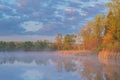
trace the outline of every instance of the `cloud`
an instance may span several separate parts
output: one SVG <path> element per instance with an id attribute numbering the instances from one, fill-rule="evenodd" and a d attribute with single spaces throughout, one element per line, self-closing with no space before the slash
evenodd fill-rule
<path id="1" fill-rule="evenodd" d="M 44 78 L 44 74 L 37 70 L 28 70 L 22 74 L 21 77 L 25 80 L 43 80 Z"/>
<path id="2" fill-rule="evenodd" d="M 20 24 L 20 26 L 24 28 L 26 32 L 32 31 L 30 32 L 35 32 L 42 28 L 43 26 L 43 24 L 37 21 L 27 21 Z"/>
<path id="3" fill-rule="evenodd" d="M 4 8 L 4 7 L 5 6 L 0 4 L 0 10 Z"/>
<path id="4" fill-rule="evenodd" d="M 20 24 L 21 20 L 17 18 L 12 17 L 14 18 L 2 19 L 0 21 L 0 35 L 13 35 L 22 34 L 24 30 L 23 28 L 19 26 L 19 22 Z"/>
<path id="5" fill-rule="evenodd" d="M 16 34 L 23 35 L 34 35 L 56 35 L 58 32 L 63 34 L 76 32 L 77 33 L 82 26 L 88 21 L 90 20 L 98 14 L 107 13 L 107 11 L 105 8 L 105 4 L 112 0 L 9 0 L 11 1 L 5 0 L 0 0 L 0 35 L 12 35 Z"/>

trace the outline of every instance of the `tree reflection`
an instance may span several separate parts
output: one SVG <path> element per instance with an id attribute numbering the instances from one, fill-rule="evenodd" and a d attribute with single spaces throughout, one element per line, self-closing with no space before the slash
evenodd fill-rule
<path id="1" fill-rule="evenodd" d="M 109 80 L 120 80 L 120 63 L 119 65 L 120 61 L 118 60 L 113 60 L 115 61 L 107 60 L 100 60 L 103 65 L 103 69 L 105 73 L 106 79 Z"/>
<path id="2" fill-rule="evenodd" d="M 84 67 L 83 70 L 78 70 L 79 77 L 80 76 L 84 78 L 86 79 L 84 80 L 104 80 L 104 75 L 102 69 L 102 67 L 99 63 L 97 59 L 96 60 L 95 62 L 94 59 L 88 60 L 90 59 L 86 60 L 82 60 L 84 61 L 83 66 Z"/>
<path id="3" fill-rule="evenodd" d="M 73 61 L 73 59 L 64 58 L 60 58 L 57 62 L 57 67 L 58 71 L 62 72 L 62 70 L 65 70 L 67 72 L 75 72 L 76 70 L 76 65 Z"/>

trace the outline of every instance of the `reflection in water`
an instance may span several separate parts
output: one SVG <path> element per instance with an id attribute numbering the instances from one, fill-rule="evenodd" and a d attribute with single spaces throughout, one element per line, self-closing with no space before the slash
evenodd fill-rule
<path id="1" fill-rule="evenodd" d="M 107 80 L 120 80 L 120 61 L 118 60 L 110 61 L 112 60 L 100 60 L 103 65 L 103 69 L 105 73 L 106 79 Z"/>
<path id="2" fill-rule="evenodd" d="M 44 77 L 43 73 L 38 72 L 40 71 L 34 70 L 29 70 L 27 71 L 20 76 L 25 80 L 39 80 L 44 79 Z M 31 75 L 32 75 L 32 76 L 31 77 Z"/>
<path id="3" fill-rule="evenodd" d="M 100 64 L 97 58 L 98 57 L 88 56 L 79 56 L 63 55 L 65 56 L 55 54 L 45 53 L 46 54 L 26 53 L 28 54 L 24 53 L 4 53 L 5 54 L 0 54 L 0 79 L 7 80 L 9 80 L 11 77 L 11 80 L 67 80 L 65 79 L 72 80 L 119 80 L 120 78 L 120 67 L 119 62 L 114 62 L 114 64 L 112 64 L 112 62 L 105 61 L 101 61 L 102 64 Z M 7 72 L 8 71 L 10 72 Z"/>

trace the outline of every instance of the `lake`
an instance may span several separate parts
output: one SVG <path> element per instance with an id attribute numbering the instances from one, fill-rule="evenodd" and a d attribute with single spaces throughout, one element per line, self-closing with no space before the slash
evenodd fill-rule
<path id="1" fill-rule="evenodd" d="M 104 60 L 100 60 L 95 56 L 89 56 L 71 55 L 63 55 L 57 54 L 54 52 L 1 52 L 0 55 L 0 80 L 120 80 L 120 66 L 119 61 L 112 61 Z"/>

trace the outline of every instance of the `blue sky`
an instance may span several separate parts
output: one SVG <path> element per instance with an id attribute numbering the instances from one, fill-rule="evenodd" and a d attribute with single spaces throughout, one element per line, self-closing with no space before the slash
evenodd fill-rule
<path id="1" fill-rule="evenodd" d="M 100 14 L 107 13 L 107 8 L 105 8 L 105 4 L 111 0 L 0 0 L 0 36 L 4 36 L 23 35 L 36 35 L 53 36 L 57 34 L 58 33 L 66 34 L 69 33 L 78 33 L 78 32 L 82 26 L 83 27 L 88 21 L 93 19 L 97 14 Z"/>

